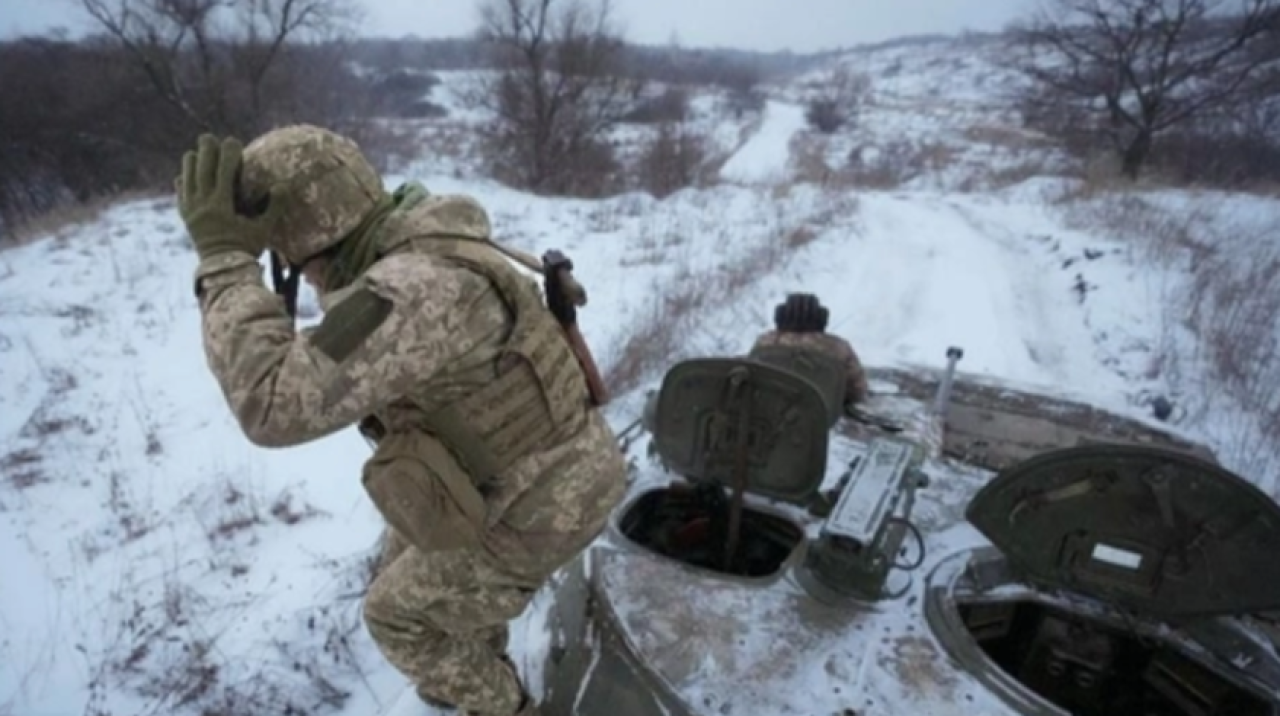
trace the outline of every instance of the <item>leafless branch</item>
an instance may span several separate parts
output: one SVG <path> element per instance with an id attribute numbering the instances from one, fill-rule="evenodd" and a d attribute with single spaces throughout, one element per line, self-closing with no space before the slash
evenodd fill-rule
<path id="1" fill-rule="evenodd" d="M 634 106 L 642 88 L 641 81 L 628 76 L 623 65 L 623 42 L 614 25 L 610 0 L 590 4 L 585 0 L 488 0 L 480 9 L 481 26 L 478 34 L 500 71 L 480 83 L 472 97 L 476 104 L 492 112 L 496 118 L 488 133 L 494 150 L 491 159 L 498 174 L 522 187 L 549 193 L 583 193 L 599 188 L 612 163 L 602 139 Z"/>
<path id="2" fill-rule="evenodd" d="M 1135 178 L 1148 159 L 1156 136 L 1203 114 L 1257 96 L 1267 67 L 1280 59 L 1280 0 L 1052 0 L 1051 6 L 1015 32 L 1015 41 L 1022 54 L 1020 65 L 1041 103 L 1092 117 L 1095 125 L 1110 135 L 1121 156 L 1125 173 Z"/>
<path id="3" fill-rule="evenodd" d="M 264 126 L 263 95 L 269 74 L 280 64 L 281 56 L 290 42 L 327 29 L 357 16 L 350 0 L 80 0 L 87 14 L 134 58 L 162 99 L 180 109 L 200 130 L 251 136 Z M 245 104 L 237 100 L 242 96 L 249 100 Z"/>

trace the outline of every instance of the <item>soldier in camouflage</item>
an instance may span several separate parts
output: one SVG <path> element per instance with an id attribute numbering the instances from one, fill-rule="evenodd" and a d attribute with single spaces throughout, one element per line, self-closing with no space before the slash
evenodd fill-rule
<path id="1" fill-rule="evenodd" d="M 521 614 L 541 584 L 595 540 L 625 489 L 625 463 L 610 428 L 589 401 L 583 373 L 536 285 L 495 251 L 485 210 L 468 197 L 431 195 L 416 182 L 387 193 L 373 168 L 350 139 L 310 126 L 292 126 L 266 133 L 244 148 L 235 140 L 201 136 L 197 151 L 186 153 L 177 186 L 180 212 L 200 257 L 195 276 L 207 362 L 248 439 L 260 446 L 283 447 L 315 440 L 354 424 L 377 445 L 363 469 L 362 484 L 389 525 L 378 570 L 365 598 L 364 615 L 370 634 L 388 660 L 412 681 L 423 701 L 474 715 L 537 714 L 537 707 L 506 652 L 507 623 Z M 298 334 L 281 298 L 263 284 L 259 258 L 267 248 L 300 268 L 319 296 L 326 315 L 318 326 Z"/>
<path id="2" fill-rule="evenodd" d="M 775 308 L 775 329 L 761 334 L 752 347 L 752 352 L 764 347 L 781 345 L 807 348 L 835 357 L 845 368 L 846 376 L 844 401 L 847 407 L 867 399 L 868 387 L 865 371 L 856 353 L 850 344 L 842 338 L 825 332 L 830 313 L 813 294 L 788 294 L 786 301 Z"/>

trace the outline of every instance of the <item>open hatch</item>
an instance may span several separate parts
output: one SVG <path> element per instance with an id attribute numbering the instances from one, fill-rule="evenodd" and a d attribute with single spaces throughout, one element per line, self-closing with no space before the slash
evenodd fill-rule
<path id="1" fill-rule="evenodd" d="M 640 495 L 623 512 L 618 527 L 627 538 L 652 551 L 693 566 L 743 577 L 767 577 L 778 572 L 803 538 L 803 529 L 788 517 L 745 504 L 746 494 L 803 507 L 813 499 L 825 476 L 829 435 L 828 407 L 820 390 L 811 381 L 777 366 L 740 358 L 703 358 L 675 364 L 666 375 L 654 402 L 651 428 L 655 450 L 664 466 L 684 479 Z"/>
<path id="2" fill-rule="evenodd" d="M 1280 608 L 1280 506 L 1250 483 L 1218 466 L 1180 451 L 1137 445 L 1086 445 L 1053 451 L 1018 464 L 993 478 L 971 501 L 966 516 L 992 543 L 995 549 L 958 555 L 940 564 L 931 576 L 925 612 L 935 633 L 953 656 L 1022 712 L 1087 716 L 1128 713 L 1156 716 L 1271 716 L 1280 712 L 1280 658 L 1264 639 L 1246 638 L 1239 621 L 1219 619 Z"/>

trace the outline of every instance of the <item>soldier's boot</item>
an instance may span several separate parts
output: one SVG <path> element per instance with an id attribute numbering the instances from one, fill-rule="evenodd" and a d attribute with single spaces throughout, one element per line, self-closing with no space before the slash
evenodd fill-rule
<path id="1" fill-rule="evenodd" d="M 457 708 L 455 705 L 441 701 L 427 694 L 419 687 L 416 690 L 416 694 L 421 701 L 434 709 L 452 714 L 457 713 Z"/>
<path id="2" fill-rule="evenodd" d="M 499 658 L 505 663 L 515 676 L 520 687 L 522 699 L 514 716 L 541 716 L 541 712 L 535 699 L 528 692 L 525 688 L 517 667 L 507 654 L 503 653 Z"/>
<path id="3" fill-rule="evenodd" d="M 535 699 L 525 690 L 523 682 L 520 677 L 518 669 L 505 650 L 500 650 L 497 657 L 507 666 L 515 677 L 521 693 L 521 699 L 516 711 L 512 716 L 543 716 Z M 457 707 L 439 702 L 425 695 L 420 689 L 417 695 L 427 704 L 440 709 L 453 710 Z M 466 716 L 476 716 L 475 712 L 458 712 Z"/>
<path id="4" fill-rule="evenodd" d="M 524 701 L 514 716 L 541 716 L 541 712 L 535 700 L 526 693 L 524 696 Z"/>

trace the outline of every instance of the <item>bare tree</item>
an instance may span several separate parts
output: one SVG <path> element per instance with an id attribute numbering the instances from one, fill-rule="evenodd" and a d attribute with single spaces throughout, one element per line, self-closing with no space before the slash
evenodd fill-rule
<path id="1" fill-rule="evenodd" d="M 1026 105 L 1037 115 L 1086 120 L 1114 144 L 1126 175 L 1135 178 L 1149 158 L 1154 140 L 1163 132 L 1206 113 L 1241 100 L 1256 90 L 1261 70 L 1278 56 L 1275 38 L 1280 12 L 1280 0 L 1050 0 L 1050 6 L 1014 33 L 1016 45 L 1025 52 L 1019 66 L 1032 81 Z"/>
<path id="2" fill-rule="evenodd" d="M 136 189 L 169 191 L 180 151 L 190 147 L 201 130 L 246 138 L 285 122 L 313 122 L 357 137 L 380 165 L 410 149 L 368 118 L 375 88 L 353 73 L 348 43 L 332 38 L 356 19 L 353 0 L 74 0 L 103 31 L 81 41 L 33 38 L 0 44 L 0 96 L 23 100 L 0 103 L 0 235 L 13 235 L 24 224 L 61 207 Z"/>
<path id="3" fill-rule="evenodd" d="M 499 71 L 481 81 L 471 98 L 480 106 L 493 112 L 496 118 L 487 129 L 490 160 L 498 176 L 518 186 L 545 193 L 587 195 L 602 192 L 617 169 L 606 133 L 633 109 L 640 96 L 643 82 L 627 75 L 623 61 L 623 40 L 613 25 L 611 2 L 603 0 L 593 6 L 585 0 L 488 0 L 481 7 L 480 39 L 485 43 Z"/>
<path id="4" fill-rule="evenodd" d="M 640 185 L 656 197 L 661 199 L 683 188 L 694 185 L 704 178 L 709 152 L 707 138 L 693 131 L 682 121 L 664 120 L 658 124 L 657 132 L 641 153 L 637 169 Z"/>
<path id="5" fill-rule="evenodd" d="M 97 43 L 35 38 L 0 44 L 0 96 L 21 100 L 0 102 L 0 235 L 13 233 L 25 223 L 69 203 L 81 203 L 124 190 L 165 184 L 173 175 L 172 149 L 186 142 L 182 116 L 151 93 L 145 81 L 117 47 Z"/>
<path id="6" fill-rule="evenodd" d="M 870 92 L 871 80 L 867 75 L 854 72 L 847 67 L 841 66 L 832 75 L 817 94 L 809 102 L 806 109 L 806 118 L 811 127 L 823 133 L 830 134 L 857 118 Z"/>
<path id="7" fill-rule="evenodd" d="M 358 16 L 352 0 L 80 0 L 85 10 L 108 35 L 116 40 L 143 71 L 157 94 L 200 129 L 244 136 L 254 135 L 270 124 L 270 104 L 283 98 L 271 88 L 272 76 L 293 41 L 319 38 L 345 27 Z"/>
<path id="8" fill-rule="evenodd" d="M 741 119 L 744 114 L 759 112 L 763 109 L 766 99 L 760 88 L 762 73 L 758 66 L 750 64 L 728 66 L 717 71 L 713 82 L 728 91 L 725 100 L 726 109 L 732 113 L 735 119 Z"/>

